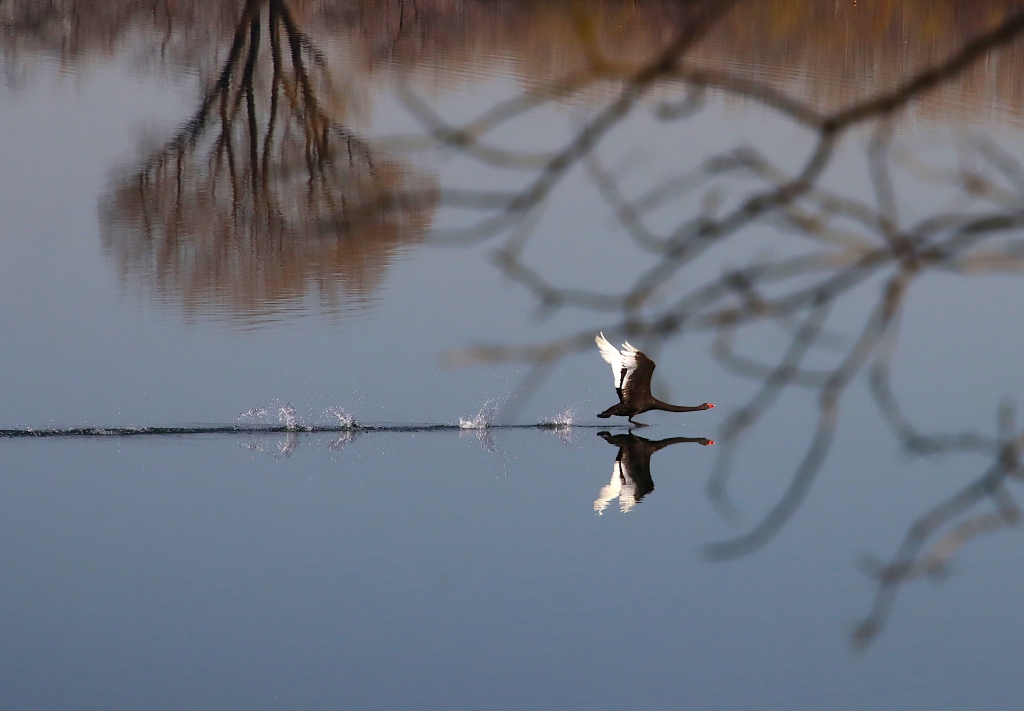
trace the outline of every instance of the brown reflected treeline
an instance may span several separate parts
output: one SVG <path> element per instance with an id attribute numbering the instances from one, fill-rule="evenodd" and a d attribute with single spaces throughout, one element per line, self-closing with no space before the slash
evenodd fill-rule
<path id="1" fill-rule="evenodd" d="M 697 3 L 672 0 L 602 0 L 552 3 L 535 0 L 291 0 L 286 3 L 295 21 L 310 38 L 343 38 L 351 69 L 369 81 L 379 66 L 398 67 L 419 73 L 465 79 L 481 72 L 514 72 L 527 82 L 545 81 L 569 71 L 592 69 L 597 63 L 636 68 L 662 50 Z M 904 78 L 942 59 L 953 48 L 996 26 L 1024 6 L 1023 0 L 874 0 L 867 2 L 824 0 L 789 0 L 766 3 L 750 0 L 736 3 L 686 60 L 695 64 L 722 67 L 793 89 L 825 110 L 898 85 Z M 209 3 L 193 0 L 138 3 L 125 0 L 8 0 L 0 5 L 0 41 L 9 66 L 22 58 L 45 52 L 70 63 L 123 53 L 139 62 L 216 74 L 226 41 L 234 34 L 246 0 Z M 929 100 L 929 109 L 959 111 L 979 101 L 993 109 L 1018 114 L 1024 106 L 1022 83 L 1024 48 L 1018 43 L 968 71 Z"/>
<path id="2" fill-rule="evenodd" d="M 720 444 L 707 486 L 708 497 L 726 519 L 737 511 L 729 493 L 738 447 L 790 391 L 807 391 L 816 420 L 781 493 L 743 532 L 705 547 L 709 560 L 731 560 L 763 550 L 793 521 L 827 464 L 848 391 L 866 373 L 879 417 L 907 453 L 981 455 L 992 463 L 972 482 L 917 518 L 890 560 L 866 565 L 878 585 L 875 600 L 852 641 L 868 645 L 886 625 L 902 584 L 941 571 L 958 550 L 980 536 L 1018 523 L 1022 514 L 1009 485 L 1024 478 L 1024 436 L 1011 406 L 1000 407 L 994 435 L 968 425 L 963 431 L 929 432 L 912 422 L 889 380 L 910 292 L 925 276 L 1024 273 L 1024 162 L 980 132 L 956 139 L 956 158 L 934 164 L 894 146 L 894 119 L 905 112 L 967 106 L 1017 109 L 1024 8 L 1017 2 L 772 2 L 514 2 L 506 1 L 339 3 L 249 0 L 215 6 L 168 4 L 166 11 L 107 3 L 109 27 L 97 27 L 97 52 L 145 45 L 155 54 L 202 57 L 203 93 L 193 116 L 170 141 L 115 181 L 101 209 L 106 247 L 126 277 L 195 309 L 257 316 L 320 291 L 329 300 L 369 298 L 397 251 L 420 240 L 442 203 L 477 211 L 475 223 L 451 232 L 462 239 L 496 243 L 495 264 L 505 277 L 536 298 L 542 316 L 572 307 L 616 321 L 603 330 L 655 348 L 685 332 L 710 336 L 713 355 L 725 370 L 752 381 L 751 397 L 728 414 L 716 437 Z M 523 187 L 512 193 L 440 188 L 397 152 L 366 141 L 352 126 L 377 66 L 473 81 L 477 72 L 508 67 L 548 88 L 513 96 L 464 126 L 446 126 L 408 92 L 405 102 L 438 148 L 489 168 L 508 168 Z M 757 101 L 779 118 L 805 128 L 810 144 L 796 167 L 779 164 L 755 145 L 737 145 L 659 178 L 640 195 L 629 192 L 627 176 L 605 169 L 598 144 L 663 87 L 688 90 L 683 100 L 658 115 L 678 128 L 701 110 L 703 90 L 713 88 L 738 101 Z M 527 243 L 552 236 L 531 229 L 535 210 L 564 189 L 566 175 L 580 166 L 633 247 L 656 258 L 597 291 L 535 267 Z M 531 154 L 487 144 L 487 132 L 512 123 L 539 103 L 578 94 L 591 80 L 611 80 L 609 94 L 565 144 L 551 154 Z M 2 32 L 72 60 L 89 55 L 83 3 L 4 4 L 0 8 Z M 594 346 L 592 328 L 533 346 L 493 344 L 459 354 L 462 362 L 525 362 L 533 366 L 513 402 L 537 389 L 562 357 Z M 703 269 L 702 254 L 753 230 L 777 226 L 802 239 L 806 252 L 754 255 L 743 267 L 708 271 L 708 282 L 677 278 Z M 628 485 L 626 505 L 653 489 L 647 447 L 639 438 L 608 440 L 621 449 L 611 487 Z M 842 138 L 857 129 L 870 133 L 867 142 L 845 149 L 861 155 L 870 184 L 866 192 L 822 179 L 839 160 Z M 907 215 L 900 200 L 909 189 L 938 196 L 920 215 Z M 782 342 L 767 346 L 761 326 L 781 329 Z M 658 210 L 679 205 L 669 228 Z M 836 318 L 853 300 L 859 310 Z"/>
<path id="3" fill-rule="evenodd" d="M 1019 0 L 972 2 L 968 0 L 872 0 L 868 2 L 817 0 L 809 2 L 745 3 L 719 23 L 698 59 L 725 65 L 757 78 L 796 89 L 801 98 L 827 111 L 862 100 L 876 92 L 891 91 L 922 70 L 941 63 L 954 49 L 1000 26 L 1024 7 Z M 976 114 L 981 107 L 1018 116 L 1024 108 L 1020 77 L 1024 58 L 1024 44 L 1017 42 L 1000 49 L 917 104 L 925 113 Z"/>
<path id="4" fill-rule="evenodd" d="M 623 0 L 553 3 L 517 0 L 396 0 L 364 1 L 286 0 L 168 1 L 143 4 L 113 0 L 9 0 L 0 4 L 0 42 L 8 74 L 17 76 L 19 65 L 43 53 L 70 65 L 116 56 L 147 66 L 198 73 L 205 89 L 192 120 L 167 144 L 117 178 L 100 206 L 104 243 L 125 282 L 194 313 L 215 312 L 255 318 L 284 309 L 319 306 L 334 310 L 369 301 L 397 252 L 420 241 L 430 226 L 441 194 L 435 177 L 413 167 L 407 157 L 362 140 L 358 127 L 375 84 L 390 81 L 393 72 L 437 86 L 476 81 L 479 74 L 509 72 L 552 93 L 552 78 L 572 77 L 570 93 L 641 72 L 695 19 L 707 14 L 717 17 L 677 59 L 688 67 L 726 68 L 734 77 L 748 77 L 817 106 L 836 107 L 892 87 L 998 23 L 1023 2 L 970 3 L 962 0 L 852 3 Z M 1001 49 L 924 98 L 933 110 L 981 102 L 1016 112 L 1021 105 L 1019 74 L 1024 63 L 1019 42 Z"/>

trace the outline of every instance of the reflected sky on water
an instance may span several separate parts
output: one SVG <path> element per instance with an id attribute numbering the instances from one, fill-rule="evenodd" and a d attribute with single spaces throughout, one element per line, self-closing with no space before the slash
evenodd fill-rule
<path id="1" fill-rule="evenodd" d="M 1019 63 L 1024 20 L 1019 3 L 825 3 L 605 2 L 565 8 L 527 3 L 334 3 L 279 0 L 203 4 L 0 4 L 0 128 L 1 328 L 0 429 L 240 424 L 251 432 L 0 441 L 2 700 L 5 707 L 556 708 L 1008 708 L 1022 691 L 1010 667 L 1020 632 L 1017 482 L 1024 333 Z M 658 362 L 653 392 L 670 402 L 715 402 L 709 412 L 645 415 L 652 426 L 634 433 L 595 417 L 614 397 L 593 334 L 634 342 Z M 312 424 L 344 429 L 315 435 L 297 430 Z"/>

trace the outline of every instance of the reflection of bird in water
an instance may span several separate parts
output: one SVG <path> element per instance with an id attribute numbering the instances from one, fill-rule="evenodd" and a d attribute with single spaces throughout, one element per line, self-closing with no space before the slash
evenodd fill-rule
<path id="1" fill-rule="evenodd" d="M 611 481 L 600 490 L 598 499 L 594 503 L 594 510 L 600 515 L 612 499 L 618 497 L 620 510 L 623 514 L 629 511 L 643 498 L 655 488 L 650 471 L 650 460 L 653 453 L 669 445 L 688 442 L 710 445 L 715 442 L 706 438 L 676 437 L 653 441 L 629 433 L 614 435 L 607 431 L 602 431 L 597 434 L 620 449 L 615 461 Z"/>
<path id="2" fill-rule="evenodd" d="M 645 355 L 627 342 L 623 344 L 621 351 L 612 346 L 601 333 L 595 339 L 603 359 L 611 365 L 616 389 L 620 402 L 596 416 L 600 418 L 608 418 L 612 416 L 627 416 L 631 424 L 645 427 L 644 423 L 635 422 L 632 417 L 653 410 L 661 410 L 671 412 L 686 412 L 710 409 L 715 405 L 706 402 L 697 406 L 679 406 L 663 402 L 651 395 L 651 380 L 656 364 Z"/>

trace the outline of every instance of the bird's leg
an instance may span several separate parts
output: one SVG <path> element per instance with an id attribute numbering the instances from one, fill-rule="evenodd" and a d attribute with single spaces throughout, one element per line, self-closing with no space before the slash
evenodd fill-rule
<path id="1" fill-rule="evenodd" d="M 628 420 L 634 427 L 642 427 L 649 426 L 645 423 L 639 422 L 633 420 L 631 415 L 630 417 L 629 415 Z"/>

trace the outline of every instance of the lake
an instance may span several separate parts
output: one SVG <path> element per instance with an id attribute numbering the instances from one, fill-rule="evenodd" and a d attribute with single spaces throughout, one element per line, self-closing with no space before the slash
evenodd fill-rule
<path id="1" fill-rule="evenodd" d="M 1015 658 L 1024 626 L 1016 593 L 1024 581 L 1020 551 L 1024 290 L 1024 4 L 660 1 L 579 3 L 277 0 L 148 3 L 14 0 L 0 4 L 0 247 L 0 404 L 0 705 L 4 708 L 701 709 L 1011 709 L 1024 691 Z M 597 419 L 619 399 L 593 338 L 601 333 L 654 359 L 653 395 L 705 411 Z"/>

